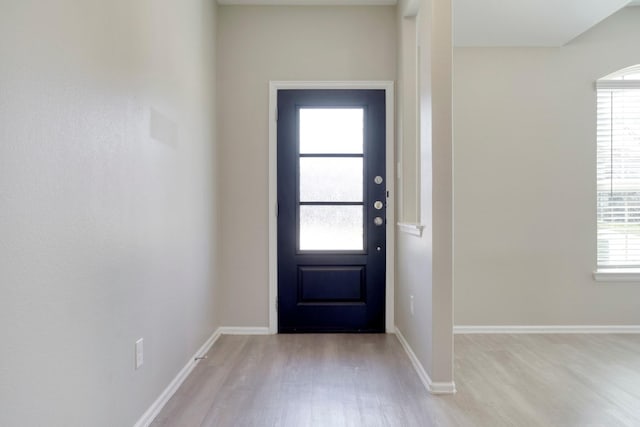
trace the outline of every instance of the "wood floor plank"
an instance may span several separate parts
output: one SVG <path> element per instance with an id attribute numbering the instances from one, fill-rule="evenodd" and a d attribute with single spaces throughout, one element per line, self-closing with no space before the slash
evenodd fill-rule
<path id="1" fill-rule="evenodd" d="M 436 396 L 426 392 L 403 349 L 394 335 L 374 334 L 292 334 L 264 336 L 222 336 L 208 354 L 208 359 L 200 363 L 154 421 L 151 427 L 324 427 L 535 426 L 640 426 L 640 335 L 570 335 L 455 335 L 455 379 L 458 392 L 454 395 Z"/>

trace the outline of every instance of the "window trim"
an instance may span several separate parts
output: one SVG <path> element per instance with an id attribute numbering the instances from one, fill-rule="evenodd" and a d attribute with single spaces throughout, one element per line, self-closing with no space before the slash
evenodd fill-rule
<path id="1" fill-rule="evenodd" d="M 593 271 L 593 279 L 598 282 L 636 282 L 640 283 L 640 268 L 614 269 L 616 268 L 601 268 Z"/>

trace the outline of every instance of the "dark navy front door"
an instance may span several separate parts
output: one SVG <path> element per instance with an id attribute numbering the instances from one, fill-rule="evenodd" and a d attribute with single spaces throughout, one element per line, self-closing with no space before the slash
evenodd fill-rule
<path id="1" fill-rule="evenodd" d="M 385 159 L 385 90 L 278 90 L 278 320 L 279 332 L 384 332 L 385 318 L 386 206 Z"/>

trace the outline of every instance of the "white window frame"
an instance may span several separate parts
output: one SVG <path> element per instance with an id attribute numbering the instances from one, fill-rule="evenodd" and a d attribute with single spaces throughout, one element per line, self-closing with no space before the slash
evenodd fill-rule
<path id="1" fill-rule="evenodd" d="M 596 88 L 599 95 L 601 91 L 610 91 L 618 89 L 636 89 L 640 92 L 640 64 L 635 66 L 629 67 L 618 71 L 596 81 Z M 597 266 L 593 276 L 596 281 L 615 282 L 640 282 L 640 263 L 636 265 L 620 267 L 600 265 L 599 252 L 597 255 Z M 601 208 L 597 207 L 598 211 Z M 598 229 L 597 235 L 599 235 Z"/>

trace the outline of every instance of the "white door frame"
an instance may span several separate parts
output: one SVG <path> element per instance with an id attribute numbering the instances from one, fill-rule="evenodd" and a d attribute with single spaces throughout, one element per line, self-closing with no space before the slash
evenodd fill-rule
<path id="1" fill-rule="evenodd" d="M 269 258 L 269 333 L 274 334 L 278 332 L 277 309 L 278 272 L 277 241 L 277 100 L 278 90 L 285 89 L 380 89 L 385 90 L 386 120 L 386 188 L 388 193 L 386 214 L 387 218 L 386 237 L 386 259 L 385 328 L 387 333 L 393 333 L 395 329 L 394 312 L 394 296 L 395 260 L 394 256 L 395 242 L 395 183 L 394 110 L 395 102 L 393 81 L 270 81 L 269 88 Z"/>

